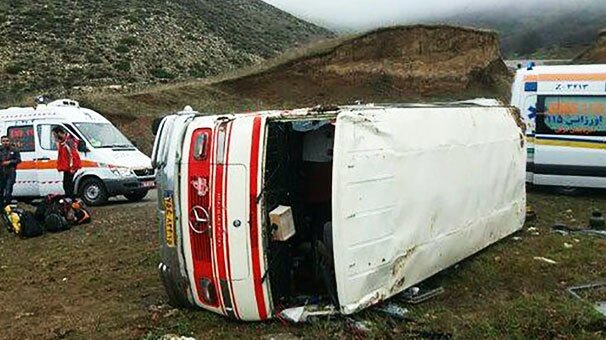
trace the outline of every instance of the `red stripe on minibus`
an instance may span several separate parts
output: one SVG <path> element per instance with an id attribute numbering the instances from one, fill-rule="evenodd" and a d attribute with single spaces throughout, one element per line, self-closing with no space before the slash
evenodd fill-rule
<path id="1" fill-rule="evenodd" d="M 257 204 L 259 167 L 260 140 L 261 130 L 261 117 L 257 116 L 253 122 L 250 169 L 250 195 L 249 199 L 250 209 L 250 219 L 251 227 L 250 231 L 252 264 L 253 274 L 253 279 L 259 317 L 262 320 L 267 318 L 267 314 L 264 295 L 261 268 L 261 253 L 259 243 L 259 228 L 258 221 Z"/>
<path id="2" fill-rule="evenodd" d="M 225 231 L 226 229 L 225 238 L 226 262 L 227 267 L 228 283 L 230 289 L 231 299 L 233 310 L 235 314 L 238 319 L 240 319 L 234 292 L 233 287 L 231 269 L 231 265 L 229 247 L 229 225 L 227 224 L 227 220 L 229 203 L 227 199 L 228 195 L 229 173 L 229 154 L 231 143 L 231 136 L 233 125 L 232 121 L 229 124 L 226 140 L 227 145 L 225 149 L 225 160 L 226 168 L 225 172 L 224 197 L 224 211 Z"/>

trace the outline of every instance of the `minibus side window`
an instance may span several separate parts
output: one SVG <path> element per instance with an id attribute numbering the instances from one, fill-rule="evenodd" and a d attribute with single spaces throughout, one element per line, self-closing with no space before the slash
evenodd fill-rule
<path id="1" fill-rule="evenodd" d="M 208 159 L 207 158 L 207 150 L 208 132 L 201 132 L 196 136 L 193 153 L 194 159 L 199 161 Z"/>
<path id="2" fill-rule="evenodd" d="M 8 128 L 7 134 L 11 142 L 20 152 L 31 152 L 35 151 L 35 145 L 34 132 L 33 125 L 28 125 L 26 126 L 13 126 Z"/>
<path id="3" fill-rule="evenodd" d="M 53 124 L 42 124 L 37 126 L 37 132 L 40 143 L 40 147 L 45 150 L 50 150 L 54 151 L 57 150 L 57 145 L 52 133 L 53 128 L 59 125 Z"/>
<path id="4" fill-rule="evenodd" d="M 536 134 L 561 135 L 596 136 L 606 136 L 606 96 L 539 96 L 537 104 Z"/>

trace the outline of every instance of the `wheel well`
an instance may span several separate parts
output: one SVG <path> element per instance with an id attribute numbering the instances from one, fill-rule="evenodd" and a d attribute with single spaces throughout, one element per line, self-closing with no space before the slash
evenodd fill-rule
<path id="1" fill-rule="evenodd" d="M 86 180 L 92 178 L 100 180 L 103 184 L 103 180 L 101 180 L 98 176 L 90 174 L 89 175 L 85 175 L 80 177 L 77 179 L 76 179 L 74 191 L 77 193 L 79 192 L 81 184 L 82 183 Z"/>

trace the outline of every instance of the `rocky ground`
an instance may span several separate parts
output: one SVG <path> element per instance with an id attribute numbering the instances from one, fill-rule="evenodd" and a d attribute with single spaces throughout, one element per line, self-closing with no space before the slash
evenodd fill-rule
<path id="1" fill-rule="evenodd" d="M 262 323 L 234 322 L 208 312 L 189 310 L 175 310 L 166 304 L 167 299 L 157 273 L 157 228 L 154 212 L 156 199 L 152 196 L 142 203 L 133 204 L 116 200 L 110 205 L 94 209 L 94 222 L 59 234 L 50 234 L 34 239 L 22 240 L 8 234 L 3 228 L 0 233 L 0 339 L 154 339 L 166 334 L 188 335 L 201 339 L 213 337 L 232 338 L 400 338 L 404 337 L 423 338 L 583 338 L 592 339 L 606 337 L 606 319 L 595 312 L 591 305 L 571 297 L 565 290 L 569 286 L 604 280 L 606 276 L 606 239 L 593 236 L 565 236 L 551 233 L 553 222 L 562 222 L 574 227 L 585 225 L 590 213 L 594 207 L 606 212 L 606 192 L 576 197 L 559 196 L 546 190 L 533 190 L 529 195 L 529 202 L 536 210 L 537 220 L 528 223 L 523 230 L 437 276 L 430 279 L 428 284 L 445 287 L 445 293 L 420 305 L 403 306 L 410 310 L 407 321 L 392 319 L 371 308 L 348 319 L 341 318 L 325 319 L 309 325 L 288 325 L 277 321 Z M 366 322 L 367 332 L 355 326 L 353 320 Z M 533 257 L 544 257 L 557 263 L 548 263 Z"/>

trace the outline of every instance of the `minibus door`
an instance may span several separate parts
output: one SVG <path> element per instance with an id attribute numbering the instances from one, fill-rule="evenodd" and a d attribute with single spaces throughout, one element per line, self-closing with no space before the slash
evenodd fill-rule
<path id="1" fill-rule="evenodd" d="M 57 163 L 58 155 L 57 144 L 52 133 L 52 129 L 57 126 L 63 126 L 58 122 L 43 121 L 35 123 L 36 145 L 36 156 L 35 160 L 36 164 L 39 190 L 39 196 L 43 197 L 50 194 L 58 194 L 63 193 L 63 175 L 57 169 Z"/>
<path id="2" fill-rule="evenodd" d="M 37 181 L 36 161 L 35 160 L 37 156 L 34 135 L 34 124 L 27 125 L 17 125 L 9 126 L 6 133 L 12 143 L 20 152 L 22 162 L 18 166 L 16 180 L 13 190 L 13 196 L 18 197 L 37 197 L 39 194 L 39 187 Z"/>

